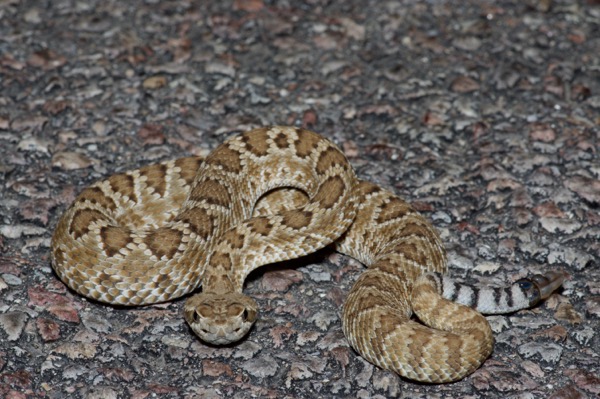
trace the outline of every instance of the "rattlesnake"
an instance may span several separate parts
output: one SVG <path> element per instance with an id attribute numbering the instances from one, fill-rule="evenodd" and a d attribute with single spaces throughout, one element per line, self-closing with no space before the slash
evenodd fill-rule
<path id="1" fill-rule="evenodd" d="M 535 304 L 561 284 L 563 276 L 557 272 L 520 281 L 505 289 L 472 289 L 457 285 L 440 274 L 446 271 L 446 254 L 438 235 L 429 222 L 404 201 L 387 190 L 358 179 L 343 153 L 330 141 L 310 131 L 291 127 L 259 128 L 229 139 L 203 160 L 196 157 L 183 158 L 112 176 L 85 189 L 62 216 L 52 237 L 52 266 L 62 281 L 79 294 L 101 302 L 123 305 L 141 305 L 172 300 L 202 287 L 202 292 L 189 298 L 184 305 L 184 317 L 192 329 L 202 340 L 214 344 L 231 344 L 247 334 L 257 317 L 257 302 L 241 293 L 245 278 L 253 270 L 262 265 L 303 256 L 331 244 L 338 250 L 369 266 L 352 288 L 342 311 L 343 330 L 351 345 L 370 362 L 411 379 L 430 382 L 445 382 L 459 379 L 475 370 L 492 352 L 493 338 L 488 322 L 478 311 L 445 299 L 440 295 L 488 312 L 509 312 Z M 426 326 L 411 319 L 413 311 Z"/>

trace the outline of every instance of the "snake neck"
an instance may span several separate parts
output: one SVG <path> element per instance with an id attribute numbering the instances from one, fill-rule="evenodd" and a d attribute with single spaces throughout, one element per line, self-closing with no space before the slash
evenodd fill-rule
<path id="1" fill-rule="evenodd" d="M 209 260 L 210 267 L 207 267 L 202 280 L 202 292 L 207 293 L 216 294 L 241 293 L 243 286 L 243 277 L 237 277 L 230 257 L 219 253 L 214 253 Z"/>

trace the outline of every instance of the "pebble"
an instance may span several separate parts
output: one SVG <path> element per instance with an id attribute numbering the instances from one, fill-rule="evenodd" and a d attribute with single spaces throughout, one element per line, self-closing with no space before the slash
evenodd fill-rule
<path id="1" fill-rule="evenodd" d="M 100 333 L 106 334 L 111 331 L 112 327 L 109 321 L 102 317 L 96 314 L 93 314 L 89 312 L 82 312 L 81 320 L 85 327 L 95 332 Z"/>
<path id="2" fill-rule="evenodd" d="M 94 160 L 86 155 L 75 152 L 66 151 L 58 152 L 52 156 L 52 166 L 66 170 L 73 170 L 86 168 L 90 166 L 94 163 Z"/>
<path id="3" fill-rule="evenodd" d="M 446 212 L 441 211 L 437 211 L 431 215 L 431 219 L 435 222 L 443 222 L 449 224 L 452 222 L 452 217 Z"/>
<path id="4" fill-rule="evenodd" d="M 8 312 L 0 315 L 0 326 L 4 332 L 7 337 L 7 341 L 14 341 L 18 340 L 22 333 L 25 327 L 26 322 L 28 317 L 25 313 L 21 312 Z"/>
<path id="5" fill-rule="evenodd" d="M 596 334 L 596 330 L 595 332 L 594 329 L 589 326 L 585 326 L 585 327 L 579 330 L 573 331 L 572 335 L 577 342 L 581 345 L 588 345 L 589 343 L 593 338 Z"/>
<path id="6" fill-rule="evenodd" d="M 339 317 L 337 313 L 332 312 L 323 310 L 321 310 L 309 318 L 308 321 L 314 323 L 320 330 L 325 331 L 329 330 L 330 325 L 339 321 Z"/>
<path id="7" fill-rule="evenodd" d="M 45 318 L 38 318 L 36 321 L 36 325 L 38 332 L 44 341 L 45 342 L 49 342 L 58 340 L 61 336 L 60 331 L 60 325 L 52 320 Z"/>
<path id="8" fill-rule="evenodd" d="M 143 81 L 142 85 L 144 89 L 155 90 L 163 87 L 167 85 L 167 78 L 163 76 L 154 76 L 148 78 Z"/>
<path id="9" fill-rule="evenodd" d="M 585 300 L 585 304 L 587 313 L 592 316 L 597 318 L 600 317 L 600 296 L 592 296 L 594 297 L 586 298 Z"/>
<path id="10" fill-rule="evenodd" d="M 550 363 L 557 363 L 560 359 L 563 352 L 563 347 L 557 344 L 551 343 L 545 343 L 529 342 L 521 345 L 517 348 L 519 353 L 527 358 L 531 358 L 535 356 L 540 356 L 543 361 Z"/>
<path id="11" fill-rule="evenodd" d="M 189 347 L 190 343 L 189 337 L 183 337 L 179 335 L 173 335 L 169 334 L 171 335 L 164 335 L 160 341 L 166 345 L 167 345 L 179 348 L 185 349 Z"/>
<path id="12" fill-rule="evenodd" d="M 482 44 L 481 40 L 476 37 L 472 36 L 456 39 L 453 41 L 453 45 L 458 48 L 463 50 L 470 51 L 474 51 L 478 49 L 479 49 Z"/>
<path id="13" fill-rule="evenodd" d="M 470 259 L 462 255 L 461 255 L 454 251 L 450 251 L 448 254 L 448 263 L 454 268 L 465 270 L 472 270 L 474 267 L 474 262 Z"/>
<path id="14" fill-rule="evenodd" d="M 22 284 L 23 280 L 20 278 L 14 275 L 10 274 L 3 274 L 2 277 L 4 282 L 9 285 L 14 286 L 18 286 Z M 0 290 L 1 288 L 1 283 L 0 285 Z"/>
<path id="15" fill-rule="evenodd" d="M 581 223 L 575 220 L 561 219 L 546 217 L 542 217 L 539 219 L 541 227 L 550 233 L 558 233 L 571 234 L 578 230 L 582 227 Z"/>
<path id="16" fill-rule="evenodd" d="M 78 359 L 90 359 L 94 358 L 97 352 L 97 344 L 86 343 L 82 342 L 68 342 L 60 345 L 53 349 L 52 352 L 63 355 L 73 360 Z"/>
<path id="17" fill-rule="evenodd" d="M 260 355 L 250 360 L 246 361 L 241 364 L 242 369 L 246 371 L 249 374 L 255 377 L 260 378 L 272 377 L 276 374 L 279 368 L 277 363 L 274 358 L 268 355 Z"/>
<path id="18" fill-rule="evenodd" d="M 42 22 L 42 18 L 41 15 L 42 13 L 39 8 L 30 8 L 24 15 L 24 20 L 27 22 L 34 24 L 38 24 Z"/>
<path id="19" fill-rule="evenodd" d="M 570 190 L 578 194 L 582 198 L 587 201 L 594 204 L 600 204 L 600 180 L 583 176 L 575 176 L 570 178 L 565 181 L 565 186 Z"/>
<path id="20" fill-rule="evenodd" d="M 32 137 L 30 138 L 24 139 L 19 142 L 16 148 L 21 151 L 34 152 L 39 152 L 45 154 L 49 154 L 49 146 L 52 144 L 50 140 L 41 139 L 36 137 Z"/>
<path id="21" fill-rule="evenodd" d="M 496 255 L 492 248 L 486 245 L 483 245 L 478 248 L 478 255 L 483 258 L 489 261 L 496 258 Z"/>
<path id="22" fill-rule="evenodd" d="M 593 256 L 581 250 L 576 248 L 562 247 L 563 248 L 553 249 L 548 253 L 547 258 L 549 264 L 562 264 L 564 263 L 578 270 L 583 270 L 587 266 L 591 264 L 594 260 Z"/>
<path id="23" fill-rule="evenodd" d="M 25 235 L 26 236 L 40 235 L 46 233 L 46 229 L 32 225 L 20 224 L 13 225 L 0 225 L 0 234 L 6 238 L 15 239 Z"/>
<path id="24" fill-rule="evenodd" d="M 310 279 L 316 282 L 322 282 L 331 281 L 331 273 L 325 270 L 323 270 L 324 267 L 320 265 L 312 265 L 307 267 L 306 266 L 306 270 L 308 275 Z"/>

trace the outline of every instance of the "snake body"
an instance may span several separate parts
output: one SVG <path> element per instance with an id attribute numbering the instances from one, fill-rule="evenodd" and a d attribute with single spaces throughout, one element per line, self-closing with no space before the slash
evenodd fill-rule
<path id="1" fill-rule="evenodd" d="M 241 292 L 248 273 L 260 266 L 306 255 L 331 244 L 341 253 L 354 257 L 369 267 L 352 287 L 342 312 L 342 327 L 351 345 L 370 362 L 408 378 L 428 382 L 446 382 L 461 379 L 476 369 L 490 354 L 494 343 L 490 327 L 479 311 L 502 313 L 529 307 L 552 292 L 562 281 L 561 274 L 553 273 L 518 282 L 504 289 L 469 289 L 441 276 L 446 270 L 446 256 L 441 240 L 429 222 L 398 196 L 371 183 L 359 180 L 342 152 L 332 142 L 309 130 L 278 126 L 253 130 L 225 141 L 205 159 L 190 157 L 153 165 L 112 176 L 85 189 L 61 217 L 52 238 L 52 266 L 62 281 L 79 294 L 101 302 L 123 305 L 141 305 L 167 301 L 190 293 L 202 286 L 203 291 L 188 298 L 184 306 L 184 318 L 200 339 L 213 344 L 229 344 L 245 337 L 258 316 L 257 302 Z M 424 325 L 410 318 L 415 313 Z"/>

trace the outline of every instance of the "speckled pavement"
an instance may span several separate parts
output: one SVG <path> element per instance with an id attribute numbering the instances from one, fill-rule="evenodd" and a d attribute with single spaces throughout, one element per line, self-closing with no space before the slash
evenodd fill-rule
<path id="1" fill-rule="evenodd" d="M 487 1 L 214 1 L 54 1 L 0 0 L 0 398 L 594 398 L 600 396 L 600 4 L 597 0 Z M 261 305 L 260 319 L 245 341 L 227 348 L 208 347 L 197 340 L 181 316 L 184 299 L 145 308 L 118 308 L 91 302 L 67 290 L 49 267 L 50 235 L 61 213 L 84 186 L 118 171 L 189 154 L 205 154 L 232 134 L 269 123 L 309 127 L 334 140 L 344 149 L 360 176 L 392 189 L 415 204 L 440 230 L 451 257 L 451 275 L 473 284 L 500 285 L 543 270 L 562 269 L 570 275 L 562 290 L 534 309 L 489 319 L 497 338 L 494 353 L 473 375 L 446 386 L 417 384 L 368 364 L 349 347 L 341 329 L 339 314 L 344 298 L 363 265 L 326 250 L 300 260 L 261 269 L 251 276 L 246 289 Z"/>

